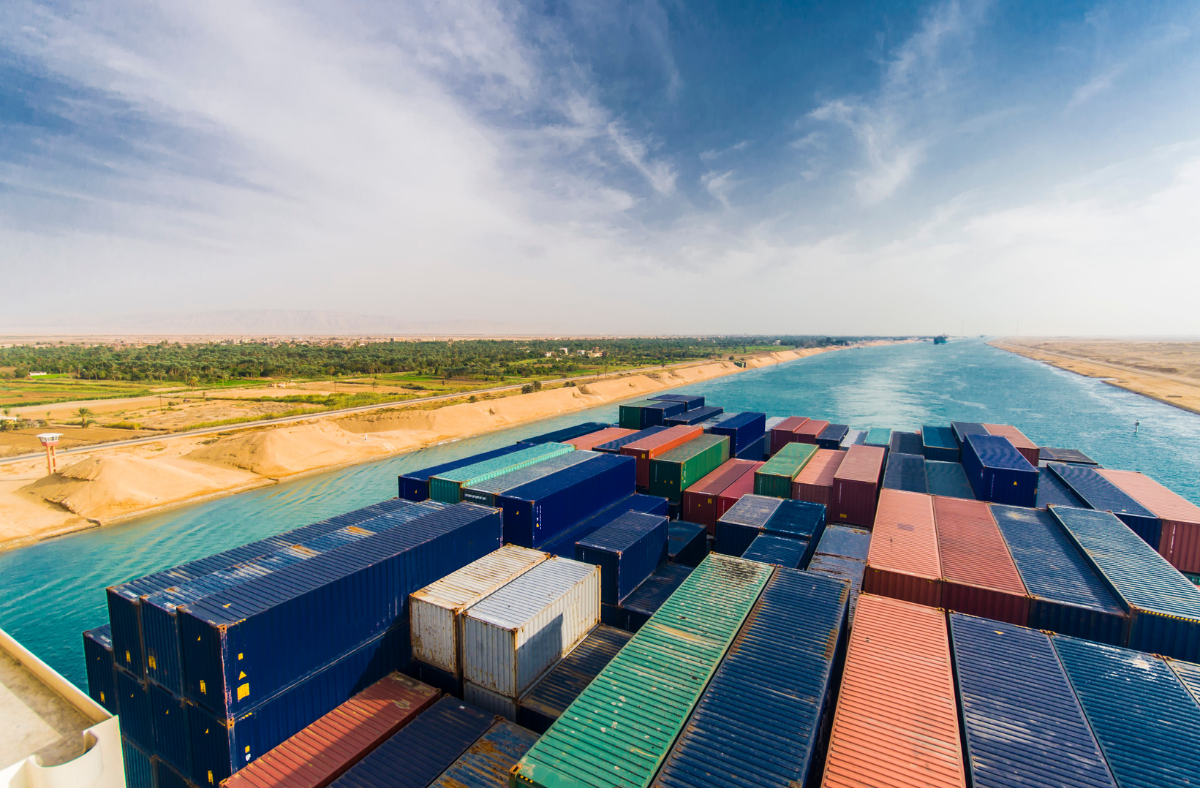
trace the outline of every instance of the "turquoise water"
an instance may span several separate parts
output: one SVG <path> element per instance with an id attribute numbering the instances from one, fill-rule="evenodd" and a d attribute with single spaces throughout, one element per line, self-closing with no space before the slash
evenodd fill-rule
<path id="1" fill-rule="evenodd" d="M 1103 384 L 992 348 L 979 341 L 960 341 L 941 346 L 924 343 L 834 352 L 684 388 L 728 410 L 753 410 L 775 415 L 807 415 L 861 428 L 873 426 L 907 429 L 957 420 L 1015 424 L 1038 444 L 1081 449 L 1106 466 L 1143 471 L 1192 501 L 1200 502 L 1200 417 Z M 55 540 L 0 555 L 0 626 L 79 686 L 86 687 L 79 633 L 106 621 L 104 587 L 394 496 L 398 473 L 462 457 L 582 420 L 616 421 L 616 404 L 484 436 L 445 444 L 387 460 L 349 468 Z"/>

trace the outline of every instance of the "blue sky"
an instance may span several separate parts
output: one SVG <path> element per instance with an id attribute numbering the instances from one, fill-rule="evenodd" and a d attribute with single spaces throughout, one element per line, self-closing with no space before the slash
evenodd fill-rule
<path id="1" fill-rule="evenodd" d="M 1193 3 L 937 2 L 932 3 L 496 2 L 60 2 L 0 4 L 0 269 L 9 292 L 0 330 L 42 329 L 46 296 L 55 299 L 57 327 L 101 326 L 140 314 L 189 314 L 232 309 L 326 310 L 427 321 L 483 320 L 513 330 L 613 332 L 969 333 L 1195 335 L 1200 200 L 1200 8 Z"/>

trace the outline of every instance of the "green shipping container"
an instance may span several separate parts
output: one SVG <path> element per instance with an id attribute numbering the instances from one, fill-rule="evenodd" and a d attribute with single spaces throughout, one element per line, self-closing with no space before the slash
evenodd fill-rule
<path id="1" fill-rule="evenodd" d="M 755 472 L 754 487 L 754 494 L 791 499 L 792 483 L 795 478 L 816 453 L 819 447 L 814 444 L 793 442 L 784 445 L 776 455 Z"/>
<path id="2" fill-rule="evenodd" d="M 484 481 L 504 475 L 510 472 L 536 464 L 548 459 L 566 454 L 575 450 L 575 445 L 549 442 L 456 469 L 429 479 L 429 498 L 435 501 L 450 504 L 462 502 L 462 490 Z"/>
<path id="3" fill-rule="evenodd" d="M 641 408 L 650 406 L 663 404 L 660 402 L 646 400 L 643 400 L 619 406 L 619 418 L 618 425 L 620 428 L 627 429 L 639 430 L 643 429 L 641 422 L 642 418 Z"/>
<path id="4" fill-rule="evenodd" d="M 774 570 L 769 565 L 711 553 L 692 573 L 519 762 L 510 775 L 510 786 L 522 788 L 643 788 L 648 787 Z"/>
<path id="5" fill-rule="evenodd" d="M 886 428 L 871 428 L 868 432 L 864 444 L 873 446 L 890 447 L 891 434 L 891 430 Z"/>
<path id="6" fill-rule="evenodd" d="M 707 434 L 699 437 L 650 461 L 650 478 L 649 495 L 666 498 L 675 503 L 681 502 L 682 492 L 729 459 L 729 437 Z"/>

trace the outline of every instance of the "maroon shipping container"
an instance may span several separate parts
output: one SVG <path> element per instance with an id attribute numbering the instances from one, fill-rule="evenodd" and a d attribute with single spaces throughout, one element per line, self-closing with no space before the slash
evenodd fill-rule
<path id="1" fill-rule="evenodd" d="M 809 420 L 805 417 L 793 417 L 786 418 L 770 430 L 770 455 L 774 455 L 785 445 L 796 440 L 794 431 Z"/>
<path id="2" fill-rule="evenodd" d="M 942 573 L 942 608 L 1023 626 L 1028 624 L 1030 600 L 1004 540 L 986 502 L 934 496 L 933 505 Z"/>
<path id="3" fill-rule="evenodd" d="M 620 449 L 621 454 L 636 457 L 636 486 L 645 489 L 649 487 L 650 479 L 650 460 L 684 444 L 704 434 L 702 428 L 698 426 L 679 425 L 671 427 L 635 442 L 627 444 Z"/>
<path id="4" fill-rule="evenodd" d="M 827 517 L 829 522 L 870 527 L 874 522 L 880 481 L 886 452 L 882 447 L 859 445 L 853 445 L 845 452 L 846 456 L 834 475 Z"/>
<path id="5" fill-rule="evenodd" d="M 705 525 L 709 533 L 714 533 L 717 516 L 718 496 L 740 478 L 763 464 L 748 460 L 730 459 L 683 492 L 682 500 L 681 519 L 688 522 Z"/>
<path id="6" fill-rule="evenodd" d="M 826 420 L 818 420 L 808 419 L 794 430 L 794 441 L 806 443 L 815 444 L 817 436 L 831 423 Z"/>
<path id="7" fill-rule="evenodd" d="M 229 777 L 223 784 L 227 788 L 325 788 L 439 699 L 440 691 L 400 673 L 392 673 L 334 709 Z"/>
<path id="8" fill-rule="evenodd" d="M 880 493 L 862 589 L 863 593 L 872 593 L 939 608 L 941 599 L 941 568 L 931 495 L 884 488 Z"/>
<path id="9" fill-rule="evenodd" d="M 745 495 L 753 493 L 754 485 L 754 472 L 763 466 L 766 462 L 753 462 L 749 471 L 734 482 L 719 495 L 717 501 L 716 520 L 718 520 Z M 715 521 L 711 532 L 715 533 Z"/>
<path id="10" fill-rule="evenodd" d="M 1098 473 L 1150 511 L 1161 520 L 1161 532 L 1158 552 L 1180 571 L 1200 574 L 1200 508 L 1170 490 L 1149 477 L 1137 472 L 1105 469 L 1097 469 Z"/>
<path id="11" fill-rule="evenodd" d="M 839 450 L 827 449 L 819 449 L 792 482 L 792 499 L 821 504 L 827 507 L 827 515 L 832 502 L 832 490 L 835 476 L 847 453 Z"/>

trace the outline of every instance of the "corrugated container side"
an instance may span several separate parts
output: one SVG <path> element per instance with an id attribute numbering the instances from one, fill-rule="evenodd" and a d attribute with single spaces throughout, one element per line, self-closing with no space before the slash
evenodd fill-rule
<path id="1" fill-rule="evenodd" d="M 768 436 L 764 434 L 745 448 L 733 456 L 737 459 L 756 461 L 769 459 L 769 441 Z"/>
<path id="2" fill-rule="evenodd" d="M 635 431 L 630 434 L 620 438 L 596 445 L 593 450 L 602 453 L 619 453 L 620 449 L 624 446 L 663 431 L 668 428 L 665 426 L 657 426 L 641 430 Z"/>
<path id="3" fill-rule="evenodd" d="M 836 523 L 870 527 L 874 521 L 880 478 L 882 474 L 885 452 L 881 448 L 855 444 L 846 451 L 846 457 L 835 474 L 832 490 L 832 503 L 829 509 L 829 518 Z"/>
<path id="4" fill-rule="evenodd" d="M 826 527 L 820 539 L 816 549 L 817 554 L 860 560 L 865 562 L 868 557 L 871 538 L 871 531 L 832 524 Z"/>
<path id="5" fill-rule="evenodd" d="M 545 545 L 581 521 L 635 491 L 636 463 L 633 458 L 617 455 L 600 455 L 590 461 L 509 491 L 500 497 L 497 503 L 503 512 L 504 542 L 534 548 Z"/>
<path id="6" fill-rule="evenodd" d="M 398 476 L 399 498 L 413 502 L 420 502 L 428 499 L 428 479 L 432 476 L 457 469 L 475 463 L 523 450 L 526 446 L 519 443 L 457 460 L 409 472 Z M 422 452 L 418 451 L 413 456 L 419 458 Z"/>
<path id="7" fill-rule="evenodd" d="M 813 444 L 817 442 L 817 437 L 823 430 L 829 426 L 830 422 L 826 420 L 819 420 L 809 419 L 795 429 L 793 440 L 799 442 Z"/>
<path id="8" fill-rule="evenodd" d="M 753 471 L 756 465 L 753 461 L 730 459 L 685 490 L 682 499 L 682 507 L 681 518 L 690 522 L 705 525 L 711 533 L 715 527 L 718 495 L 744 475 Z"/>
<path id="9" fill-rule="evenodd" d="M 831 449 L 835 449 L 839 448 L 842 441 L 849 432 L 850 429 L 848 425 L 840 424 L 829 424 L 826 428 L 819 433 L 816 438 L 816 443 L 820 448 Z"/>
<path id="10" fill-rule="evenodd" d="M 509 771 L 537 740 L 537 734 L 520 726 L 504 721 L 498 722 L 456 761 L 432 784 L 430 788 L 507 788 Z"/>
<path id="11" fill-rule="evenodd" d="M 121 710 L 119 721 L 122 736 L 129 739 L 143 749 L 152 753 L 154 748 L 154 738 L 153 715 L 147 682 L 138 679 L 123 670 L 117 670 L 116 686 L 119 697 L 118 703 Z"/>
<path id="12" fill-rule="evenodd" d="M 958 443 L 955 439 L 953 432 L 950 428 L 932 425 L 925 425 L 921 427 L 922 453 L 925 458 L 939 461 L 954 462 L 960 462 L 960 453 Z"/>
<path id="13" fill-rule="evenodd" d="M 1192 695 L 1200 704 L 1200 664 L 1170 659 L 1166 659 L 1167 663 L 1179 680 Z"/>
<path id="14" fill-rule="evenodd" d="M 433 500 L 450 504 L 462 502 L 462 490 L 473 485 L 541 462 L 547 459 L 574 451 L 575 447 L 569 444 L 553 442 L 528 446 L 517 452 L 470 465 L 429 478 L 429 495 Z"/>
<path id="15" fill-rule="evenodd" d="M 718 468 L 730 458 L 729 437 L 718 435 L 704 435 L 650 460 L 650 478 L 649 489 L 651 494 L 663 497 L 674 503 L 680 503 L 683 491 Z"/>
<path id="16" fill-rule="evenodd" d="M 1061 788 L 1117 788 L 1049 638 L 1044 633 L 953 612 L 949 617 L 953 653 L 971 781 L 974 788 L 1019 788 L 1027 786 L 1055 786 Z"/>
<path id="17" fill-rule="evenodd" d="M 925 469 L 926 461 L 923 456 L 917 455 L 904 454 L 893 451 L 888 455 L 886 472 L 882 484 L 884 488 L 924 494 L 928 492 L 928 486 Z"/>
<path id="18" fill-rule="evenodd" d="M 931 497 L 917 493 L 885 489 L 881 493 L 870 546 L 863 587 L 864 593 L 876 594 L 935 607 L 941 604 L 940 560 Z"/>
<path id="19" fill-rule="evenodd" d="M 690 567 L 696 567 L 708 553 L 707 529 L 702 525 L 680 521 L 671 521 L 668 526 L 668 561 Z"/>
<path id="20" fill-rule="evenodd" d="M 528 437 L 521 440 L 521 444 L 531 445 L 552 442 L 562 442 L 585 435 L 610 427 L 610 424 L 595 422 L 585 422 L 546 433 Z"/>
<path id="21" fill-rule="evenodd" d="M 754 467 L 746 474 L 737 479 L 718 495 L 716 517 L 718 521 L 722 517 L 747 494 L 752 494 L 754 481 L 753 472 L 764 463 L 754 463 Z"/>
<path id="22" fill-rule="evenodd" d="M 581 522 L 542 547 L 543 552 L 574 560 L 576 542 L 590 535 L 628 512 L 635 512 L 668 516 L 668 502 L 662 498 L 635 493 L 624 497 Z"/>
<path id="23" fill-rule="evenodd" d="M 791 498 L 824 505 L 829 508 L 832 501 L 832 489 L 835 476 L 847 453 L 839 450 L 819 449 L 792 482 Z"/>
<path id="24" fill-rule="evenodd" d="M 155 782 L 153 764 L 150 754 L 122 735 L 121 740 L 124 771 L 124 785 L 128 788 L 155 788 Z"/>
<path id="25" fill-rule="evenodd" d="M 981 425 L 986 429 L 988 434 L 1006 438 L 1031 465 L 1036 468 L 1040 459 L 1040 448 L 1013 425 L 985 424 Z"/>
<path id="26" fill-rule="evenodd" d="M 985 435 L 968 435 L 962 450 L 962 466 L 978 499 L 997 503 L 1031 507 L 1035 507 L 1038 479 L 1038 469 L 1027 462 L 1004 437 Z"/>
<path id="27" fill-rule="evenodd" d="M 891 435 L 890 444 L 890 453 L 897 453 L 924 456 L 922 438 L 921 434 L 912 432 L 893 431 Z"/>
<path id="28" fill-rule="evenodd" d="M 597 627 L 521 698 L 517 712 L 517 723 L 539 734 L 544 733 L 623 647 L 632 638 L 632 633 L 602 624 Z"/>
<path id="29" fill-rule="evenodd" d="M 755 472 L 755 495 L 769 495 L 781 498 L 791 498 L 793 481 L 811 460 L 818 450 L 814 444 L 787 443 L 776 455 Z"/>
<path id="30" fill-rule="evenodd" d="M 1161 522 L 1158 552 L 1180 571 L 1200 572 L 1200 508 L 1170 490 L 1149 477 L 1136 472 L 1115 470 L 1099 469 L 1098 473 L 1155 515 Z"/>
<path id="31" fill-rule="evenodd" d="M 562 442 L 574 446 L 578 450 L 593 450 L 596 446 L 613 441 L 635 434 L 636 431 L 617 427 L 609 427 L 586 435 L 564 441 Z"/>
<path id="32" fill-rule="evenodd" d="M 975 495 L 961 465 L 956 463 L 949 463 L 930 460 L 924 460 L 925 477 L 929 494 L 937 496 L 976 500 Z"/>
<path id="33" fill-rule="evenodd" d="M 816 781 L 810 771 L 819 768 L 824 724 L 834 702 L 835 666 L 842 656 L 849 583 L 793 570 L 778 570 L 769 581 L 652 783 L 663 788 L 708 788 L 714 785 L 799 786 Z"/>
<path id="34" fill-rule="evenodd" d="M 1051 463 L 1047 466 L 1089 508 L 1113 513 L 1140 537 L 1157 550 L 1161 542 L 1161 521 L 1153 513 L 1099 473 L 1098 469 L 1085 466 Z"/>
<path id="35" fill-rule="evenodd" d="M 599 566 L 601 575 L 600 584 L 601 601 L 608 604 L 618 604 L 668 558 L 668 520 L 666 516 L 657 516 L 638 513 L 627 513 L 576 543 L 575 561 Z"/>
<path id="36" fill-rule="evenodd" d="M 803 567 L 806 572 L 832 577 L 849 582 L 849 595 L 848 624 L 852 625 L 865 571 L 865 561 L 817 554 L 812 557 L 807 567 Z"/>
<path id="37" fill-rule="evenodd" d="M 148 686 L 154 736 L 153 752 L 156 757 L 166 760 L 171 766 L 186 774 L 191 774 L 190 742 L 189 725 L 186 707 L 183 700 L 149 681 Z"/>
<path id="38" fill-rule="evenodd" d="M 734 416 L 711 429 L 711 434 L 724 435 L 730 439 L 730 457 L 741 453 L 765 435 L 765 427 L 766 417 L 764 413 L 744 412 Z"/>
<path id="39" fill-rule="evenodd" d="M 771 443 L 770 450 L 772 455 L 776 454 L 786 445 L 795 440 L 795 430 L 809 420 L 805 417 L 792 416 L 785 419 L 772 427 L 769 432 Z"/>
<path id="40" fill-rule="evenodd" d="M 621 454 L 634 457 L 637 462 L 636 484 L 641 489 L 649 488 L 650 482 L 650 461 L 704 434 L 703 428 L 692 426 L 669 427 L 669 428 L 645 439 L 627 444 L 620 449 Z"/>
<path id="41" fill-rule="evenodd" d="M 622 627 L 631 632 L 637 632 L 671 596 L 690 575 L 693 569 L 685 566 L 668 564 L 661 567 L 624 601 L 621 607 L 623 614 Z"/>
<path id="42" fill-rule="evenodd" d="M 751 543 L 742 554 L 743 559 L 774 565 L 790 569 L 796 569 L 800 568 L 808 554 L 809 543 L 801 540 L 760 533 Z"/>
<path id="43" fill-rule="evenodd" d="M 174 769 L 164 761 L 157 757 L 153 757 L 155 788 L 193 788 L 193 784 L 182 774 Z"/>
<path id="44" fill-rule="evenodd" d="M 1008 549 L 986 503 L 953 498 L 933 497 L 933 504 L 942 574 L 942 606 L 948 609 L 1022 626 L 1028 624 L 1030 601 Z"/>
<path id="45" fill-rule="evenodd" d="M 1086 504 L 1081 501 L 1060 478 L 1048 468 L 1039 468 L 1039 479 L 1036 500 L 1036 508 L 1045 509 L 1052 505 L 1065 506 L 1076 508 L 1086 508 Z"/>
<path id="46" fill-rule="evenodd" d="M 926 788 L 966 788 L 955 688 L 945 620 L 941 611 L 863 593 L 859 601 L 848 649 L 824 772 L 823 788 L 860 788 L 864 786 L 922 786 Z"/>
<path id="47" fill-rule="evenodd" d="M 693 395 L 681 393 L 667 393 L 648 398 L 653 401 L 672 400 L 683 402 L 686 408 L 686 412 L 701 408 L 705 406 L 705 397 L 697 395 Z"/>
<path id="48" fill-rule="evenodd" d="M 967 435 L 974 434 L 990 434 L 982 423 L 976 423 L 952 421 L 950 426 L 957 443 L 961 446 L 965 441 Z"/>
<path id="49" fill-rule="evenodd" d="M 99 627 L 83 632 L 84 654 L 89 696 L 112 714 L 118 714 L 117 697 L 115 690 L 115 669 L 110 627 L 107 623 Z"/>

